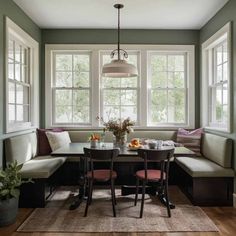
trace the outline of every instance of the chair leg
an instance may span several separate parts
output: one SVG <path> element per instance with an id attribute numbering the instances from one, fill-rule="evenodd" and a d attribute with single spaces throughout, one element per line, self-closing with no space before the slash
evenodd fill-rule
<path id="1" fill-rule="evenodd" d="M 136 187 L 135 200 L 134 204 L 136 207 L 137 204 L 138 194 L 139 180 L 140 179 L 136 178 Z"/>
<path id="2" fill-rule="evenodd" d="M 115 194 L 114 183 L 114 179 L 112 179 L 111 182 L 111 191 L 112 195 L 111 193 L 112 197 L 112 202 L 113 212 L 113 216 L 116 217 L 116 211 L 115 207 L 116 203 Z"/>
<path id="3" fill-rule="evenodd" d="M 171 217 L 171 212 L 169 203 L 169 199 L 168 186 L 168 181 L 165 181 L 165 191 L 166 203 L 168 215 L 168 217 Z"/>
<path id="4" fill-rule="evenodd" d="M 86 204 L 84 215 L 85 218 L 87 215 L 89 205 L 91 192 L 91 181 L 89 178 L 88 183 L 88 194 Z"/>
<path id="5" fill-rule="evenodd" d="M 143 214 L 144 203 L 145 193 L 145 189 L 146 181 L 143 180 L 142 191 L 142 196 L 141 207 L 140 214 L 140 218 L 142 218 Z"/>
<path id="6" fill-rule="evenodd" d="M 90 186 L 91 189 L 89 195 L 90 193 L 89 198 L 89 204 L 90 206 L 92 202 L 93 188 L 93 180 L 91 180 L 91 188 Z"/>
<path id="7" fill-rule="evenodd" d="M 115 191 L 115 179 L 113 179 L 113 186 L 114 192 L 113 190 L 114 196 L 114 200 L 116 206 L 117 204 Z"/>

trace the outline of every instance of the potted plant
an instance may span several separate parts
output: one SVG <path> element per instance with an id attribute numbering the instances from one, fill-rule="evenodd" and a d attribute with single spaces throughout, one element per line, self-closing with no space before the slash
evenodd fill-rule
<path id="1" fill-rule="evenodd" d="M 31 180 L 23 181 L 21 178 L 19 172 L 24 164 L 18 165 L 16 161 L 15 162 L 8 164 L 5 170 L 0 170 L 0 226 L 5 226 L 11 224 L 15 222 L 18 210 L 18 203 L 20 191 L 19 188 L 22 183 L 28 182 Z"/>

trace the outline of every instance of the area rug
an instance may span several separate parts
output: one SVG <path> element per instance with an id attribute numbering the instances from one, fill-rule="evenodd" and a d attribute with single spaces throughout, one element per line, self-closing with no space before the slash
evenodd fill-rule
<path id="1" fill-rule="evenodd" d="M 161 205 L 157 197 L 146 195 L 144 209 L 144 214 L 142 219 L 139 218 L 140 206 L 140 201 L 134 207 L 134 196 L 121 196 L 120 191 L 116 191 L 117 199 L 117 216 L 115 219 L 113 216 L 109 190 L 94 190 L 92 205 L 90 205 L 87 217 L 83 217 L 85 202 L 77 209 L 72 211 L 68 209 L 77 190 L 73 187 L 60 187 L 52 197 L 45 208 L 37 208 L 32 213 L 17 230 L 20 232 L 202 232 L 218 231 L 218 229 L 208 216 L 198 207 L 191 205 L 185 197 L 177 187 L 170 188 L 170 192 L 171 200 L 176 204 L 176 208 L 171 211 L 172 217 L 168 219 L 166 208 Z"/>

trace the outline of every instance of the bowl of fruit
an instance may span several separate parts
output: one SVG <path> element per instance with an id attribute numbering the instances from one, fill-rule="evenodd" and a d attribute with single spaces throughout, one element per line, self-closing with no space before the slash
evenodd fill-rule
<path id="1" fill-rule="evenodd" d="M 128 149 L 131 150 L 136 150 L 143 147 L 142 144 L 142 142 L 138 139 L 140 138 L 133 138 L 129 144 L 128 145 Z"/>

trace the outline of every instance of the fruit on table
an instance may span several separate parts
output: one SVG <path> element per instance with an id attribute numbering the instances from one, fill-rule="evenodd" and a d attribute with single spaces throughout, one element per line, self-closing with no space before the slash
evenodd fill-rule
<path id="1" fill-rule="evenodd" d="M 132 139 L 128 146 L 130 147 L 134 147 L 134 148 L 142 146 L 141 145 L 141 144 L 139 140 L 140 139 L 134 139 L 136 138 Z"/>

